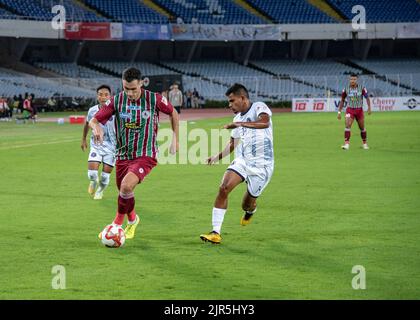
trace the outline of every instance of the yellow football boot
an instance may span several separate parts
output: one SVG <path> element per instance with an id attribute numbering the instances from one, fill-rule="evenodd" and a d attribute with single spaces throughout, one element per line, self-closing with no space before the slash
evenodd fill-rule
<path id="1" fill-rule="evenodd" d="M 200 235 L 201 240 L 202 240 L 205 242 L 210 242 L 214 244 L 220 244 L 222 239 L 219 233 L 213 231 L 207 234 L 204 234 Z"/>
<path id="2" fill-rule="evenodd" d="M 240 223 L 242 226 L 246 226 L 251 223 L 251 220 L 253 216 L 253 214 L 250 214 L 246 212 L 241 218 Z"/>
<path id="3" fill-rule="evenodd" d="M 124 231 L 126 236 L 126 239 L 133 239 L 135 235 L 135 231 L 140 221 L 139 217 L 140 216 L 136 215 L 136 219 L 134 223 L 132 224 L 127 224 L 127 225 Z"/>

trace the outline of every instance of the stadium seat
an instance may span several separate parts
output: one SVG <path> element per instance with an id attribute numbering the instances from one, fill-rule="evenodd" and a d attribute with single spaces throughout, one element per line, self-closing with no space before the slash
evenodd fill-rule
<path id="1" fill-rule="evenodd" d="M 276 23 L 332 23 L 336 21 L 304 0 L 286 0 L 278 1 L 256 0 L 247 0 L 251 5 L 273 19 Z"/>
<path id="2" fill-rule="evenodd" d="M 367 22 L 371 23 L 392 22 L 416 22 L 420 21 L 420 4 L 415 0 L 382 1 L 374 0 L 366 0 L 362 1 L 356 0 L 326 0 L 330 5 L 341 13 L 350 20 L 356 15 L 352 13 L 352 8 L 356 5 L 362 5 L 365 9 Z"/>
<path id="3" fill-rule="evenodd" d="M 193 1 L 189 0 L 155 0 L 160 6 L 173 13 L 176 17 L 180 17 L 186 23 L 192 23 L 194 19 L 197 23 L 205 24 L 258 24 L 265 23 L 261 19 L 247 11 L 230 0 L 197 0 Z"/>
<path id="4" fill-rule="evenodd" d="M 130 23 L 141 23 L 160 24 L 164 24 L 168 23 L 168 19 L 164 16 L 143 4 L 138 0 L 122 0 L 114 1 L 92 0 L 85 0 L 87 5 L 104 14 L 111 17 L 113 21 L 123 22 Z"/>

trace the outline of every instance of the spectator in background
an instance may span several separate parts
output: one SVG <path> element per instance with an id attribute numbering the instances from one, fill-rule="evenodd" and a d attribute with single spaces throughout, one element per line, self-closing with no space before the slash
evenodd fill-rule
<path id="1" fill-rule="evenodd" d="M 32 110 L 31 113 L 31 117 L 34 123 L 35 121 L 36 123 L 37 117 L 37 112 L 38 114 L 37 107 L 34 103 L 34 98 L 35 98 L 33 93 L 31 93 L 30 98 L 31 96 L 30 102 L 31 100 L 31 106 Z"/>
<path id="2" fill-rule="evenodd" d="M 9 119 L 9 108 L 6 99 L 0 96 L 0 121 L 8 121 Z"/>
<path id="3" fill-rule="evenodd" d="M 49 98 L 47 102 L 48 110 L 51 111 L 55 111 L 55 110 L 57 103 L 57 102 L 53 96 Z"/>
<path id="4" fill-rule="evenodd" d="M 186 108 L 191 108 L 192 106 L 192 94 L 191 90 L 187 90 L 186 95 Z"/>
<path id="5" fill-rule="evenodd" d="M 177 84 L 173 84 L 169 93 L 169 101 L 177 111 L 179 115 L 181 112 L 181 108 L 183 104 L 183 95 L 181 91 L 179 89 Z"/>
<path id="6" fill-rule="evenodd" d="M 24 121 L 30 119 L 33 111 L 32 108 L 32 95 L 28 95 L 26 92 L 25 96 L 25 100 L 23 102 L 23 111 L 22 118 Z"/>
<path id="7" fill-rule="evenodd" d="M 198 103 L 199 99 L 199 94 L 195 87 L 194 90 L 192 94 L 192 106 L 193 108 L 197 108 L 199 107 Z"/>
<path id="8" fill-rule="evenodd" d="M 24 109 L 23 108 L 23 103 L 24 99 L 23 99 L 21 94 L 19 94 L 18 99 L 18 113 L 20 114 L 22 113 Z"/>
<path id="9" fill-rule="evenodd" d="M 16 95 L 13 97 L 12 108 L 13 106 L 12 113 L 16 114 L 18 113 L 19 105 L 19 101 L 17 96 Z"/>
<path id="10" fill-rule="evenodd" d="M 200 109 L 204 108 L 205 102 L 205 100 L 203 96 L 200 96 L 199 99 L 199 107 Z"/>

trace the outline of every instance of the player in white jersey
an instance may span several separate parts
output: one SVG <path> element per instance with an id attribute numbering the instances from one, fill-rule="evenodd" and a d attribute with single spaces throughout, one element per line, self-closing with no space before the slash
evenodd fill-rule
<path id="1" fill-rule="evenodd" d="M 88 192 L 90 195 L 94 195 L 94 199 L 98 200 L 102 199 L 104 189 L 108 186 L 111 173 L 115 164 L 116 138 L 114 122 L 114 115 L 105 125 L 101 125 L 104 132 L 104 136 L 103 143 L 99 145 L 95 143 L 93 135 L 90 140 L 90 151 L 88 161 L 88 177 L 90 181 Z M 109 86 L 105 85 L 102 85 L 97 88 L 97 99 L 99 104 L 94 106 L 89 109 L 86 122 L 83 131 L 81 147 L 84 152 L 87 148 L 87 143 L 86 139 L 89 129 L 89 122 L 99 110 L 100 106 L 106 103 L 111 98 L 111 90 Z M 98 173 L 99 167 L 102 162 L 103 166 L 100 179 Z"/>
<path id="2" fill-rule="evenodd" d="M 200 235 L 201 240 L 216 243 L 221 243 L 221 228 L 227 208 L 229 193 L 244 180 L 247 184 L 247 190 L 244 195 L 242 203 L 242 208 L 245 212 L 241 219 L 240 223 L 243 227 L 249 224 L 253 215 L 256 211 L 256 201 L 270 181 L 274 167 L 273 137 L 271 117 L 272 113 L 268 106 L 262 102 L 251 103 L 247 89 L 242 84 L 235 84 L 225 92 L 228 99 L 230 109 L 236 114 L 232 123 L 224 126 L 225 129 L 233 129 L 231 135 L 230 141 L 223 151 L 216 155 L 208 158 L 208 164 L 212 164 L 228 155 L 235 149 L 235 158 L 225 173 L 214 204 L 212 215 L 213 230 L 209 233 Z"/>

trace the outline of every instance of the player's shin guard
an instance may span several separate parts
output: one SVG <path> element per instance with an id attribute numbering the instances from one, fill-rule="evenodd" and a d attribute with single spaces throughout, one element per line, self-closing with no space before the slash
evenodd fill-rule
<path id="1" fill-rule="evenodd" d="M 98 179 L 98 171 L 96 170 L 88 170 L 88 177 L 91 182 L 96 182 Z"/>
<path id="2" fill-rule="evenodd" d="M 348 144 L 350 139 L 351 133 L 351 129 L 349 128 L 345 128 L 344 135 L 346 145 L 347 144 Z"/>
<path id="3" fill-rule="evenodd" d="M 221 232 L 221 228 L 224 218 L 225 212 L 226 214 L 226 209 L 214 208 L 213 207 L 212 218 L 213 231 L 214 231 L 220 234 Z"/>
<path id="4" fill-rule="evenodd" d="M 99 186 L 100 186 L 100 191 L 102 191 L 108 186 L 110 179 L 110 173 L 102 172 L 101 174 L 101 178 Z"/>
<path id="5" fill-rule="evenodd" d="M 367 139 L 367 134 L 366 129 L 363 129 L 361 132 L 361 137 L 364 145 L 365 143 L 366 145 Z"/>

